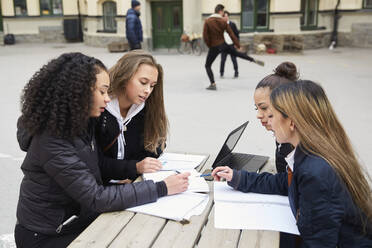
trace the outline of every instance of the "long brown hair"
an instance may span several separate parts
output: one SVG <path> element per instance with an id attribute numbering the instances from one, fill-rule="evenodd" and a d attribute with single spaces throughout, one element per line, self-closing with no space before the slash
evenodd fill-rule
<path id="1" fill-rule="evenodd" d="M 127 53 L 109 70 L 109 74 L 111 83 L 109 90 L 109 95 L 118 97 L 117 96 L 125 92 L 127 83 L 128 83 L 137 71 L 140 65 L 145 64 L 155 67 L 158 72 L 157 84 L 155 86 L 151 94 L 146 101 L 144 131 L 144 143 L 145 149 L 156 154 L 158 145 L 164 150 L 168 131 L 168 120 L 165 112 L 163 92 L 163 70 L 161 65 L 156 62 L 152 55 L 142 50 L 135 50 Z"/>
<path id="2" fill-rule="evenodd" d="M 371 179 L 366 171 L 362 167 L 358 161 L 349 139 L 337 117 L 322 87 L 314 82 L 306 80 L 300 80 L 293 83 L 280 86 L 273 90 L 271 94 L 271 100 L 272 106 L 282 114 L 284 118 L 290 118 L 295 124 L 300 141 L 300 145 L 308 152 L 324 159 L 330 164 L 345 184 L 356 204 L 366 216 L 370 223 L 372 223 L 372 200 L 371 189 L 368 183 Z M 365 219 L 361 216 L 362 222 L 366 228 L 367 223 Z"/>

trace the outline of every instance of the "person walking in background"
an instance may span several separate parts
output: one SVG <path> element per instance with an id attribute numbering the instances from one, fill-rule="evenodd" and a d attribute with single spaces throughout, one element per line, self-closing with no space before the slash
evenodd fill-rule
<path id="1" fill-rule="evenodd" d="M 228 53 L 252 62 L 254 62 L 260 65 L 264 65 L 262 61 L 258 61 L 244 53 L 239 52 L 235 49 L 231 49 L 231 47 L 226 44 L 223 35 L 225 31 L 229 34 L 234 44 L 237 48 L 241 48 L 238 40 L 231 28 L 227 23 L 222 17 L 224 12 L 224 7 L 222 4 L 218 4 L 215 8 L 215 13 L 213 14 L 205 20 L 203 31 L 203 37 L 204 41 L 209 48 L 206 60 L 205 67 L 210 81 L 210 85 L 205 89 L 210 90 L 217 90 L 216 85 L 211 67 L 214 61 L 219 54 L 224 51 Z"/>
<path id="2" fill-rule="evenodd" d="M 135 0 L 131 2 L 131 8 L 127 11 L 126 20 L 126 36 L 129 43 L 130 49 L 131 50 L 137 49 L 141 49 L 141 43 L 143 40 L 143 34 L 141 21 L 139 18 L 141 5 L 139 1 Z"/>
<path id="3" fill-rule="evenodd" d="M 239 40 L 239 31 L 235 23 L 229 20 L 230 13 L 228 11 L 224 11 L 223 19 L 228 23 L 238 40 Z M 224 69 L 226 60 L 228 53 L 224 51 L 221 54 L 220 73 L 221 79 L 224 75 Z M 234 77 L 237 78 L 239 73 L 238 72 L 238 65 L 237 60 L 235 55 L 231 54 L 230 53 L 231 60 L 233 64 L 234 70 Z M 224 35 L 224 39 L 226 43 L 231 49 L 235 49 L 234 46 L 233 42 L 228 33 L 225 30 Z"/>

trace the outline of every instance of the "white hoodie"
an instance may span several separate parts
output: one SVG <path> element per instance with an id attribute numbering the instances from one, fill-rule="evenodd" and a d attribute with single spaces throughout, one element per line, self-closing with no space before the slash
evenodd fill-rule
<path id="1" fill-rule="evenodd" d="M 120 130 L 120 134 L 118 138 L 118 150 L 117 159 L 124 159 L 126 142 L 125 141 L 124 133 L 127 129 L 127 127 L 126 127 L 134 116 L 138 114 L 144 107 L 146 103 L 141 103 L 140 105 L 134 104 L 131 106 L 125 118 L 123 118 L 121 114 L 120 109 L 119 103 L 117 98 L 113 98 L 108 104 L 106 108 L 106 110 L 112 114 L 116 119 L 118 123 Z"/>

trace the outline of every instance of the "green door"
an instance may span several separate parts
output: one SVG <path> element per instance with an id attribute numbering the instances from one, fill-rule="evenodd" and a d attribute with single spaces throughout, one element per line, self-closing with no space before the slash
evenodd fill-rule
<path id="1" fill-rule="evenodd" d="M 159 48 L 174 48 L 178 47 L 179 43 L 180 37 L 183 31 L 182 14 L 182 1 L 173 1 L 171 2 L 152 2 L 152 16 L 153 34 L 153 45 L 154 49 Z"/>

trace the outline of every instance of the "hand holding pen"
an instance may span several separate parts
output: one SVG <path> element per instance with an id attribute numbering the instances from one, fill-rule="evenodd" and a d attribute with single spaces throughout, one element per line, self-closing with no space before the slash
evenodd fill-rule
<path id="1" fill-rule="evenodd" d="M 220 167 L 216 167 L 212 172 L 212 175 L 215 181 L 221 181 L 221 177 L 222 178 L 226 179 L 226 181 L 231 181 L 233 176 L 233 171 L 230 167 L 226 166 L 218 166 Z"/>

